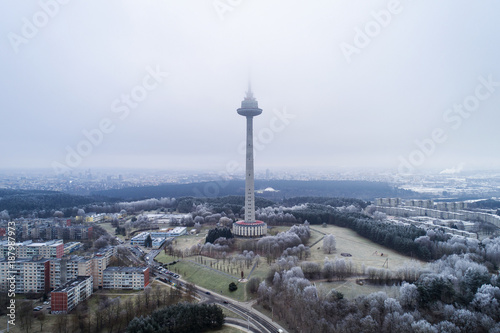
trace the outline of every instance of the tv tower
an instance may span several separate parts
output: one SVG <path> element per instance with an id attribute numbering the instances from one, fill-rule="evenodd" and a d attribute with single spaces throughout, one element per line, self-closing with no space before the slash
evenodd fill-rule
<path id="1" fill-rule="evenodd" d="M 248 90 L 244 99 L 241 103 L 241 108 L 237 109 L 238 114 L 246 117 L 247 124 L 246 135 L 246 177 L 245 188 L 245 217 L 244 222 L 249 223 L 255 223 L 255 209 L 254 186 L 254 165 L 253 150 L 254 152 L 253 143 L 253 117 L 260 115 L 262 113 L 262 109 L 258 108 L 258 103 L 253 95 L 250 82 L 249 83 Z"/>

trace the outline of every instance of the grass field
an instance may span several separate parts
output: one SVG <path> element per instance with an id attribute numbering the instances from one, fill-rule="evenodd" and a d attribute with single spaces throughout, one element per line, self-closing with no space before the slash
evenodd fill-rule
<path id="1" fill-rule="evenodd" d="M 182 260 L 170 269 L 181 275 L 181 278 L 189 282 L 191 282 L 204 288 L 211 290 L 239 301 L 245 301 L 246 297 L 245 284 L 238 283 L 238 278 L 235 277 L 231 278 L 218 271 L 202 266 L 186 260 Z M 233 292 L 229 292 L 228 287 L 231 282 L 238 284 L 238 289 Z M 157 257 L 158 261 L 163 262 L 161 258 Z"/>
<path id="2" fill-rule="evenodd" d="M 191 248 L 192 246 L 197 244 L 198 243 L 204 244 L 208 228 L 206 229 L 202 229 L 202 231 L 197 235 L 184 235 L 176 238 L 173 243 L 176 249 L 180 249 L 182 250 Z"/>
<path id="3" fill-rule="evenodd" d="M 109 235 L 114 236 L 115 236 L 115 229 L 111 224 L 110 222 L 103 222 L 105 223 L 100 223 L 97 225 L 103 228 L 103 229 L 107 231 Z M 117 237 L 123 240 L 124 240 L 124 236 L 121 235 L 117 235 Z"/>
<path id="4" fill-rule="evenodd" d="M 325 228 L 321 226 L 315 226 L 311 228 L 311 237 L 308 241 L 308 245 L 316 244 L 311 248 L 311 257 L 306 260 L 318 262 L 322 265 L 325 258 L 333 259 L 337 256 L 341 258 L 341 253 L 349 253 L 353 256 L 345 258 L 351 260 L 359 272 L 362 266 L 369 267 L 396 269 L 412 259 L 362 237 L 350 229 L 330 225 Z M 230 282 L 237 282 L 242 269 L 247 278 L 252 266 L 250 268 L 231 265 L 226 259 L 225 264 L 222 259 L 218 260 L 203 256 L 201 265 L 196 257 L 189 257 L 182 260 L 170 269 L 182 275 L 183 279 L 215 292 L 221 293 L 236 300 L 244 301 L 253 298 L 246 294 L 245 284 L 238 284 L 238 290 L 232 293 L 227 290 Z M 348 279 L 344 281 L 324 282 L 316 282 L 317 286 L 326 294 L 333 288 L 343 293 L 346 298 L 353 298 L 358 295 L 381 291 L 385 291 L 390 295 L 395 295 L 399 288 L 375 285 L 357 285 L 354 280 Z M 178 238 L 177 242 L 174 246 L 181 249 L 189 247 L 198 242 L 204 242 L 204 237 L 199 236 L 187 235 Z M 322 248 L 323 244 L 322 240 L 324 234 L 334 234 L 336 241 L 336 249 L 330 254 L 324 254 Z M 251 276 L 265 279 L 271 266 L 266 263 L 266 258 L 261 258 L 259 266 L 255 268 Z M 161 253 L 156 259 L 165 263 L 175 260 L 176 258 Z M 273 233 L 285 231 L 290 227 L 273 227 Z M 236 255 L 236 251 L 227 255 Z M 233 277 L 227 277 L 227 273 Z"/>
<path id="5" fill-rule="evenodd" d="M 374 267 L 381 268 L 388 264 L 389 269 L 393 270 L 398 268 L 406 262 L 412 260 L 412 258 L 402 255 L 390 249 L 375 243 L 365 238 L 359 236 L 356 232 L 346 228 L 329 225 L 325 228 L 318 226 L 313 226 L 311 234 L 311 240 L 323 236 L 320 232 L 334 235 L 336 240 L 336 250 L 329 254 L 324 254 L 322 248 L 323 244 L 322 240 L 311 249 L 311 256 L 310 261 L 314 261 L 322 263 L 326 257 L 333 259 L 337 256 L 341 258 L 341 253 L 349 253 L 353 256 L 345 259 L 350 259 L 359 269 L 363 263 L 367 267 Z M 379 255 L 383 252 L 383 256 Z M 374 254 L 376 251 L 377 255 Z"/>

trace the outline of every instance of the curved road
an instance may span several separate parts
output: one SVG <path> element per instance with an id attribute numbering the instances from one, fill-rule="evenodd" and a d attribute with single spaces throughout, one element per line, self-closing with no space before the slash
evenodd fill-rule
<path id="1" fill-rule="evenodd" d="M 240 327 L 246 331 L 252 332 L 255 333 L 260 333 L 262 332 L 253 326 L 254 325 L 248 326 L 246 321 L 239 319 L 228 317 L 229 318 L 225 318 L 225 324 L 229 324 L 232 326 L 237 326 L 238 328 Z"/>
<path id="2" fill-rule="evenodd" d="M 241 321 L 235 320 L 231 320 L 231 324 L 237 325 L 246 329 L 248 325 L 252 332 L 269 333 L 288 333 L 282 327 L 275 323 L 268 317 L 261 313 L 253 310 L 253 308 L 249 304 L 226 298 L 218 294 L 198 286 L 196 286 L 196 294 L 205 302 L 211 304 L 217 304 L 226 308 L 247 319 L 247 325 L 242 325 Z M 152 269 L 155 275 L 165 278 L 177 283 L 181 286 L 186 285 L 186 281 L 169 276 L 157 271 L 155 268 L 160 265 L 153 260 L 161 250 L 152 250 L 145 257 L 146 261 Z"/>
<path id="3" fill-rule="evenodd" d="M 216 304 L 225 307 L 231 311 L 247 319 L 249 323 L 257 328 L 261 332 L 280 333 L 279 328 L 275 326 L 269 318 L 257 312 L 247 308 L 248 307 L 243 306 L 241 302 L 233 301 L 228 301 L 224 298 L 219 295 L 211 293 L 210 295 L 207 295 L 206 292 L 201 291 L 197 291 L 197 294 L 202 297 L 206 298 L 205 302 L 211 304 Z M 280 332 L 285 332 L 282 328 Z"/>
<path id="4" fill-rule="evenodd" d="M 268 317 L 259 312 L 253 310 L 253 308 L 249 304 L 232 300 L 207 290 L 196 285 L 196 295 L 200 298 L 203 303 L 214 304 L 224 307 L 246 319 L 245 324 L 242 323 L 241 320 L 231 320 L 232 318 L 227 318 L 226 321 L 231 324 L 239 326 L 245 329 L 249 328 L 253 332 L 266 333 L 286 333 L 286 331 Z M 155 275 L 168 279 L 182 286 L 186 284 L 186 281 L 168 276 L 162 273 L 155 272 Z"/>

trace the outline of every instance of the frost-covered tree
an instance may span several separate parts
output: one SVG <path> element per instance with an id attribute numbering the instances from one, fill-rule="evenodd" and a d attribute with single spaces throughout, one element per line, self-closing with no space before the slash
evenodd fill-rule
<path id="1" fill-rule="evenodd" d="M 64 213 L 61 211 L 55 211 L 53 215 L 53 216 L 57 218 L 61 218 L 64 217 Z"/>
<path id="2" fill-rule="evenodd" d="M 326 258 L 325 259 L 322 271 L 322 276 L 329 281 L 331 281 L 333 277 L 334 273 L 334 263 Z"/>
<path id="3" fill-rule="evenodd" d="M 0 212 L 0 220 L 10 220 L 10 218 L 9 214 L 7 210 L 4 210 Z"/>
<path id="4" fill-rule="evenodd" d="M 330 234 L 328 235 L 326 235 L 323 240 L 323 252 L 326 254 L 331 254 L 336 248 L 336 240 L 334 235 Z"/>
<path id="5" fill-rule="evenodd" d="M 473 308 L 480 312 L 489 316 L 496 321 L 500 321 L 500 288 L 493 286 L 489 284 L 485 284 L 480 287 L 477 291 L 471 304 Z"/>
<path id="6" fill-rule="evenodd" d="M 404 284 L 400 287 L 400 291 L 399 300 L 401 305 L 405 308 L 409 310 L 415 310 L 418 304 L 418 299 L 419 295 L 417 287 L 413 284 L 407 283 L 402 283 Z"/>

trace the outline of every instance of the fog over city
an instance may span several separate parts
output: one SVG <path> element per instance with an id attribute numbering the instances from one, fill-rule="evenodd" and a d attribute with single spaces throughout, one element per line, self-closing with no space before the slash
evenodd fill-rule
<path id="1" fill-rule="evenodd" d="M 237 112 L 250 80 L 254 94 L 264 112 L 254 119 L 256 168 L 303 167 L 384 167 L 408 173 L 429 169 L 454 171 L 498 168 L 500 84 L 500 48 L 497 43 L 499 3 L 494 1 L 314 1 L 276 0 L 154 1 L 150 0 L 80 1 L 50 1 L 3 1 L 0 12 L 0 103 L 2 129 L 0 137 L 0 168 L 46 168 L 59 172 L 94 167 L 161 168 L 210 168 L 225 171 L 231 161 L 244 162 L 245 121 Z"/>

